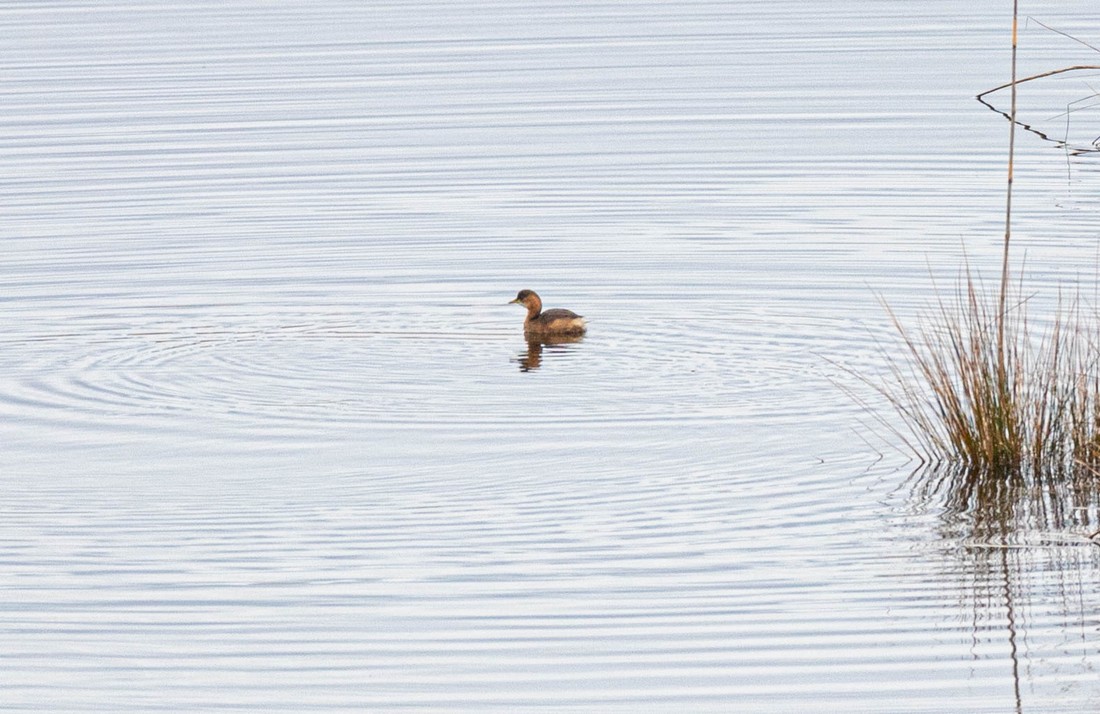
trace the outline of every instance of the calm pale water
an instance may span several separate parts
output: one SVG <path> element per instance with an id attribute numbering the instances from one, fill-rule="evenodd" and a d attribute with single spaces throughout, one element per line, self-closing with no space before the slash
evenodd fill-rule
<path id="1" fill-rule="evenodd" d="M 1066 711 L 1091 709 L 1100 695 L 1100 549 L 1085 540 L 1097 513 L 1070 508 L 1060 525 L 1008 529 L 992 539 L 871 427 L 875 420 L 838 387 L 846 368 L 880 375 L 891 330 L 878 298 L 911 317 L 963 264 L 993 271 L 1000 254 L 1008 123 L 972 97 L 1008 80 L 1010 3 L 846 1 L 812 8 L 801 2 L 500 3 L 233 2 L 100 4 L 39 2 L 0 5 L 0 314 L 0 711 L 283 711 L 417 709 L 628 711 Z M 1100 254 L 1099 161 L 1023 131 L 1018 137 L 1015 251 L 1042 296 L 1069 284 L 1091 294 Z M 1052 138 L 1087 146 L 1100 131 L 1088 72 L 1030 85 L 1020 98 L 1023 119 Z M 578 344 L 527 346 L 512 298 L 521 287 L 587 316 L 591 333 Z M 1020 75 L 1100 60 L 1092 50 L 1031 23 L 1021 31 Z M 1094 6 L 1061 0 L 1022 11 L 1096 45 Z"/>

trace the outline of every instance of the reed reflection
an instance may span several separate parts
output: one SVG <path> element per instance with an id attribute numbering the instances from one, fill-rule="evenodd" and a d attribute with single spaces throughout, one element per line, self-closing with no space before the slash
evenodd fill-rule
<path id="1" fill-rule="evenodd" d="M 1044 72 L 1001 85 L 982 92 L 975 97 L 980 103 L 1026 131 L 1065 150 L 1071 155 L 1078 156 L 1100 152 L 1100 137 L 1096 137 L 1087 122 L 1082 122 L 1086 138 L 1072 142 L 1068 136 L 1070 125 L 1067 120 L 1063 126 L 1045 131 L 1032 124 L 1021 121 L 1015 113 L 1015 107 L 1011 111 L 1005 111 L 994 104 L 991 97 L 998 92 L 1029 82 L 1048 79 L 1067 73 L 1076 73 L 1082 71 L 1093 72 L 1100 68 L 1098 65 L 1074 65 Z M 1068 119 L 1071 113 L 1089 108 L 1095 96 L 1094 91 L 1083 95 L 1076 96 L 1065 104 L 1066 112 L 1060 119 Z M 1062 135 L 1060 139 L 1055 133 Z"/>
<path id="2" fill-rule="evenodd" d="M 540 337 L 528 336 L 526 340 L 527 348 L 525 352 L 520 352 L 514 360 L 519 364 L 520 371 L 525 372 L 538 370 L 542 365 L 545 350 L 549 354 L 556 352 L 566 352 L 573 348 L 568 346 L 584 341 L 584 335 L 547 335 Z"/>
<path id="3" fill-rule="evenodd" d="M 958 544 L 945 564 L 944 577 L 957 582 L 963 611 L 971 611 L 972 648 L 975 658 L 1007 661 L 1011 668 L 1010 690 L 1004 693 L 1020 712 L 1043 703 L 1027 701 L 1030 692 L 1044 691 L 1052 681 L 1065 688 L 1091 675 L 1089 662 L 1100 653 L 1100 646 L 1095 639 L 1095 614 L 1100 608 L 1100 591 L 1094 585 L 1100 578 L 1100 547 L 1088 537 L 1095 530 L 1100 504 L 1100 480 L 1093 471 L 1083 468 L 1056 476 L 1023 473 L 999 474 L 963 469 L 926 468 L 912 475 L 914 494 L 919 501 L 939 507 L 943 541 Z"/>
<path id="4" fill-rule="evenodd" d="M 1018 534 L 1035 533 L 1081 533 L 1083 538 L 1097 530 L 1100 519 L 1100 476 L 1091 469 L 1083 467 L 1067 471 L 1032 473 L 1021 471 L 990 472 L 978 469 L 928 467 L 913 474 L 914 496 L 924 503 L 939 503 L 946 523 L 952 523 L 952 529 L 967 539 L 1002 542 Z"/>

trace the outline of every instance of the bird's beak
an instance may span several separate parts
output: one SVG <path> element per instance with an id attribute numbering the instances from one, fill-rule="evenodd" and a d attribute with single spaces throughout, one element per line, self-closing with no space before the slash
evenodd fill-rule
<path id="1" fill-rule="evenodd" d="M 519 299 L 517 298 L 512 300 L 505 304 L 515 304 L 519 302 Z"/>

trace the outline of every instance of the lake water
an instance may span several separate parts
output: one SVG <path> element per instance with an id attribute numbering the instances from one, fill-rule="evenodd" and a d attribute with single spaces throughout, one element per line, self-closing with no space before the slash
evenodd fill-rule
<path id="1" fill-rule="evenodd" d="M 973 97 L 1009 79 L 1010 2 L 848 0 L 812 8 L 799 1 L 360 3 L 356 2 L 8 3 L 0 7 L 0 239 L 0 711 L 303 711 L 409 709 L 628 711 L 1061 711 L 1090 709 L 1100 696 L 1100 550 L 1084 538 L 1098 520 L 1094 508 L 1068 509 L 1062 521 L 981 533 L 841 389 L 846 369 L 882 375 L 891 331 L 880 297 L 909 319 L 968 262 L 993 277 L 1001 250 L 1008 123 Z M 1092 293 L 1100 257 L 1099 161 L 1022 130 L 1018 141 L 1013 252 L 1038 295 L 1070 284 Z M 1071 73 L 1021 90 L 1022 119 L 1051 138 L 1088 146 L 1100 124 L 1089 101 L 1096 73 Z M 589 336 L 571 345 L 527 345 L 512 297 L 523 287 L 589 318 Z M 1020 75 L 1100 60 L 1093 50 L 1028 22 L 1021 28 Z M 1022 11 L 1093 44 L 1100 42 L 1089 3 L 1060 0 Z"/>

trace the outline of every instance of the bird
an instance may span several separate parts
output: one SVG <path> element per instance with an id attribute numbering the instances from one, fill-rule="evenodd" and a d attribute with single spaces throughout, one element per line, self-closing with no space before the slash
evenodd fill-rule
<path id="1" fill-rule="evenodd" d="M 542 299 L 533 290 L 525 289 L 519 291 L 515 299 L 511 300 L 508 304 L 520 304 L 526 307 L 527 313 L 524 323 L 524 332 L 527 337 L 561 336 L 566 335 L 576 336 L 583 335 L 586 331 L 586 322 L 583 317 L 569 310 L 559 308 L 542 311 Z"/>

